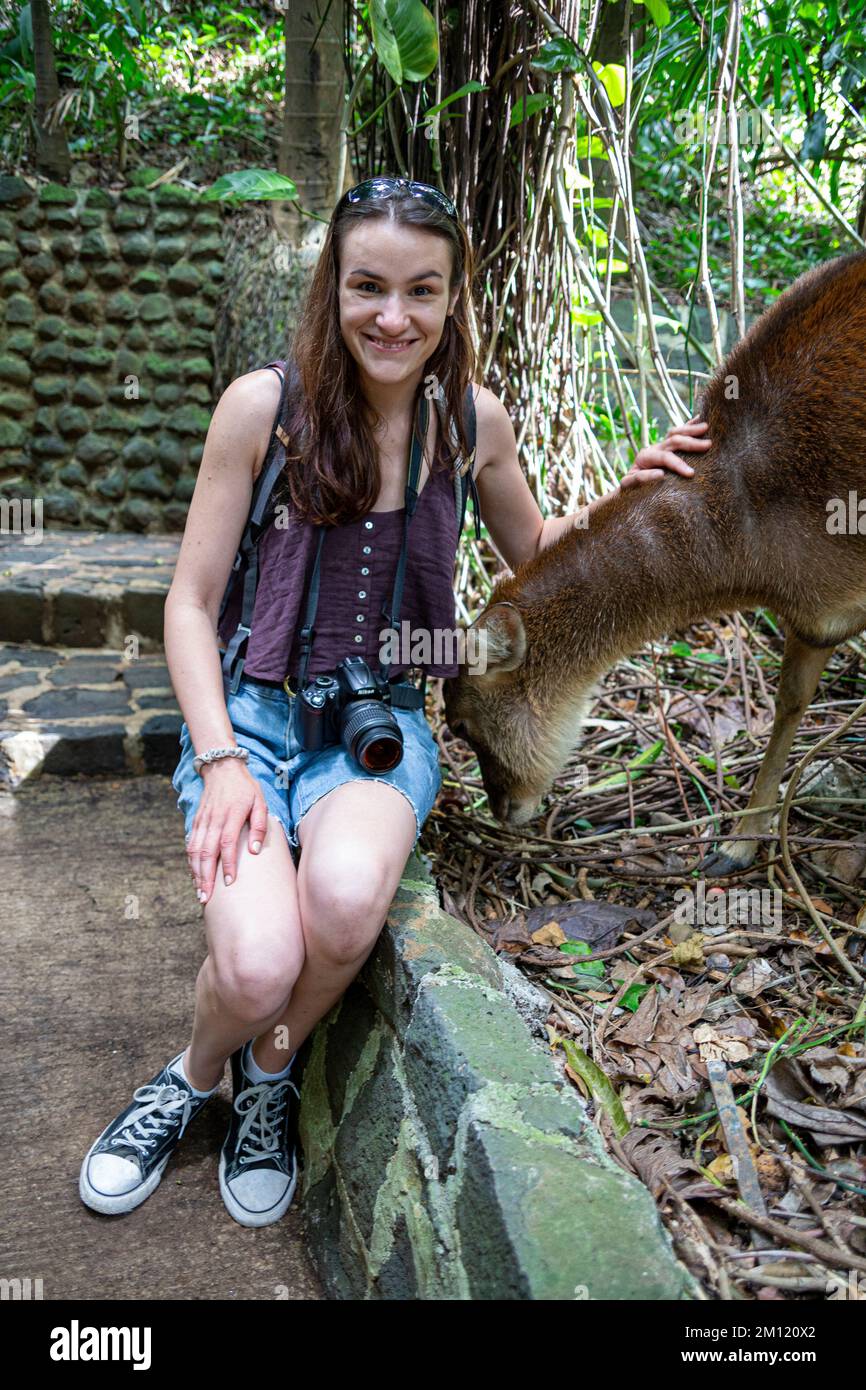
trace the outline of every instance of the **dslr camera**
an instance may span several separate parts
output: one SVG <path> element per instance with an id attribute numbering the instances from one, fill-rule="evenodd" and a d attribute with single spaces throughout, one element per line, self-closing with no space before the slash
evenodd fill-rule
<path id="1" fill-rule="evenodd" d="M 339 662 L 332 675 L 321 674 L 314 677 L 299 691 L 296 702 L 297 733 L 302 747 L 308 751 L 318 751 L 329 744 L 341 742 L 362 769 L 372 773 L 388 771 L 400 763 L 403 755 L 403 737 L 401 728 L 390 707 L 391 691 L 389 682 L 372 670 L 361 656 L 348 656 Z"/>

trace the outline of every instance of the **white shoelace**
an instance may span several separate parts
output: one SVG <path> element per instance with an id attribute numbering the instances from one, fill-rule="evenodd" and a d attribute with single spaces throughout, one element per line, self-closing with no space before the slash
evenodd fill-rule
<path id="1" fill-rule="evenodd" d="M 253 1085 L 239 1093 L 234 1102 L 234 1109 L 239 1115 L 244 1114 L 244 1102 L 249 1100 L 250 1104 L 238 1134 L 237 1147 L 240 1153 L 239 1163 L 252 1162 L 279 1151 L 281 1139 L 278 1130 L 289 1086 L 299 1098 L 299 1093 L 290 1078 L 278 1082 L 266 1082 Z"/>
<path id="2" fill-rule="evenodd" d="M 140 1108 L 133 1112 L 122 1132 L 110 1140 L 112 1145 L 124 1144 L 138 1148 L 144 1155 L 158 1137 L 162 1137 L 168 1132 L 163 1126 L 177 1115 L 179 1111 L 183 1110 L 182 1131 L 188 1121 L 191 1109 L 191 1098 L 189 1093 L 174 1085 L 146 1085 L 135 1089 L 132 1099 L 141 1102 Z"/>

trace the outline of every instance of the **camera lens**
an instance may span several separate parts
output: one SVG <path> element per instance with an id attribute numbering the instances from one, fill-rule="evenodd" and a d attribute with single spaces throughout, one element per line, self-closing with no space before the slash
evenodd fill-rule
<path id="1" fill-rule="evenodd" d="M 398 742 L 391 735 L 384 737 L 360 738 L 356 758 L 368 771 L 375 772 L 387 771 L 398 765 L 402 758 L 402 742 Z"/>
<path id="2" fill-rule="evenodd" d="M 403 737 L 401 728 L 391 711 L 378 700 L 357 700 L 349 703 L 342 711 L 341 724 L 341 738 L 348 752 L 365 770 L 372 772 L 388 771 L 399 764 L 403 755 Z"/>

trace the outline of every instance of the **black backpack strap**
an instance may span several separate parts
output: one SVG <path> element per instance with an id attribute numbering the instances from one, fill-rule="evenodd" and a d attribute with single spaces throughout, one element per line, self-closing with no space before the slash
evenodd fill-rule
<path id="1" fill-rule="evenodd" d="M 224 687 L 232 693 L 237 693 L 244 668 L 246 644 L 251 634 L 251 623 L 258 581 L 258 543 L 270 519 L 270 499 L 279 476 L 285 465 L 285 436 L 280 423 L 289 382 L 294 379 L 293 363 L 284 376 L 279 404 L 273 422 L 264 464 L 254 486 L 247 521 L 221 603 L 218 625 L 222 621 L 238 575 L 243 573 L 241 610 L 238 626 L 228 643 L 222 659 Z"/>
<path id="2" fill-rule="evenodd" d="M 474 466 L 477 430 L 476 423 L 476 411 L 472 383 L 467 388 L 464 398 L 464 429 L 469 447 L 469 464 L 462 474 L 454 473 L 455 504 L 459 536 L 463 531 L 467 501 L 471 495 L 474 513 L 475 536 L 477 540 L 481 541 L 480 506 L 474 475 Z M 434 398 L 443 432 L 445 432 L 445 406 L 444 393 L 441 387 Z M 453 429 L 451 433 L 452 446 L 456 447 L 458 443 Z"/>
<path id="3" fill-rule="evenodd" d="M 464 427 L 469 447 L 469 466 L 461 478 L 461 488 L 462 494 L 460 524 L 459 529 L 462 534 L 468 493 L 471 494 L 474 513 L 475 535 L 476 540 L 481 540 L 480 506 L 474 474 L 477 430 L 476 425 L 476 412 L 472 384 L 469 383 L 464 400 Z"/>

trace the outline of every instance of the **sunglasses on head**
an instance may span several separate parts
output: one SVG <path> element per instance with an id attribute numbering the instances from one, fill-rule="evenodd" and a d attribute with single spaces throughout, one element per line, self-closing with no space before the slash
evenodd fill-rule
<path id="1" fill-rule="evenodd" d="M 400 178 L 377 177 L 363 181 L 346 192 L 337 204 L 337 211 L 345 205 L 388 196 L 396 192 L 409 194 L 443 211 L 456 222 L 458 220 L 456 207 L 452 200 L 440 190 L 428 184 Z"/>

